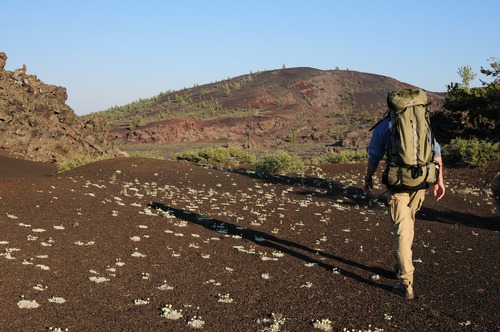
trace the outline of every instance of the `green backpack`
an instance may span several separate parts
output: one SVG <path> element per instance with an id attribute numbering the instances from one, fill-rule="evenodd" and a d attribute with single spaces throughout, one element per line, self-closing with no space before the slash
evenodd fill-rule
<path id="1" fill-rule="evenodd" d="M 434 138 L 431 131 L 427 94 L 424 90 L 417 88 L 395 90 L 388 93 L 387 102 L 389 109 L 389 116 L 392 123 L 390 145 L 387 152 L 387 165 L 382 178 L 382 182 L 394 190 L 407 191 L 412 191 L 425 188 L 437 182 L 437 166 L 434 162 Z"/>

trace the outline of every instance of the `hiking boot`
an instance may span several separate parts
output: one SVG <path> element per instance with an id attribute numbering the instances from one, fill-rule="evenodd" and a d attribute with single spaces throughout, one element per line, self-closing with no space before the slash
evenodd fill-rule
<path id="1" fill-rule="evenodd" d="M 414 294 L 413 289 L 411 285 L 397 284 L 394 286 L 393 286 L 392 290 L 394 293 L 399 295 L 408 300 L 410 300 L 414 299 Z"/>

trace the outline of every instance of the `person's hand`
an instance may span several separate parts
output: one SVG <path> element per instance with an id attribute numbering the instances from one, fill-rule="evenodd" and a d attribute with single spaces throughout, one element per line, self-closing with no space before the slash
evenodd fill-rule
<path id="1" fill-rule="evenodd" d="M 439 181 L 438 183 L 434 185 L 434 196 L 436 197 L 436 201 L 438 201 L 443 197 L 445 193 L 445 189 L 443 181 Z"/>
<path id="2" fill-rule="evenodd" d="M 443 197 L 445 193 L 445 189 L 443 173 L 443 167 L 442 158 L 437 156 L 434 160 L 438 167 L 439 171 L 438 181 L 437 182 L 434 186 L 434 196 L 436 197 L 436 201 L 438 201 Z"/>
<path id="3" fill-rule="evenodd" d="M 370 196 L 373 188 L 373 181 L 368 182 L 364 181 L 363 186 L 363 191 L 366 196 Z"/>

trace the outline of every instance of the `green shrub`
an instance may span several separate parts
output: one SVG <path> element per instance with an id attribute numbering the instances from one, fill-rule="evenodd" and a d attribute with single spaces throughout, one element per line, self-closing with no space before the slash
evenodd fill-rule
<path id="1" fill-rule="evenodd" d="M 254 162 L 255 156 L 251 153 L 242 149 L 238 148 L 212 147 L 204 148 L 205 149 L 183 151 L 172 155 L 172 159 L 177 160 L 182 160 L 198 164 L 206 164 L 221 167 L 232 167 L 249 166 Z"/>
<path id="2" fill-rule="evenodd" d="M 186 161 L 198 164 L 198 163 L 202 163 L 202 159 L 199 155 L 199 151 L 193 150 L 187 150 L 185 151 L 179 152 L 172 155 L 172 159 L 180 161 Z"/>
<path id="3" fill-rule="evenodd" d="M 302 160 L 299 156 L 293 155 L 282 151 L 272 155 L 265 156 L 257 160 L 254 154 L 239 148 L 210 147 L 197 150 L 189 150 L 176 153 L 172 155 L 172 159 L 180 161 L 186 161 L 198 164 L 202 164 L 223 167 L 239 167 L 254 170 L 256 173 L 268 175 L 273 174 L 303 174 L 305 166 Z"/>
<path id="4" fill-rule="evenodd" d="M 349 150 L 343 150 L 339 152 L 332 152 L 324 157 L 324 163 L 354 163 L 366 161 L 368 156 L 367 151 L 364 149 L 355 151 Z"/>
<path id="5" fill-rule="evenodd" d="M 111 158 L 112 157 L 108 156 L 104 155 L 104 156 L 93 157 L 85 156 L 76 156 L 74 157 L 70 160 L 63 162 L 62 163 L 58 165 L 58 171 L 61 172 L 67 171 L 90 163 Z"/>
<path id="6" fill-rule="evenodd" d="M 136 115 L 131 119 L 129 123 L 129 127 L 128 127 L 130 131 L 132 131 L 136 128 L 142 126 L 144 123 L 144 118 L 138 115 Z"/>
<path id="7" fill-rule="evenodd" d="M 451 140 L 450 144 L 443 148 L 444 156 L 451 161 L 456 163 L 461 166 L 483 167 L 489 161 L 499 157 L 500 149 L 500 142 L 494 143 L 484 140 L 480 140 L 476 138 L 470 139 L 469 140 L 457 138 Z"/>
<path id="8" fill-rule="evenodd" d="M 305 167 L 304 163 L 299 156 L 290 154 L 284 151 L 281 151 L 274 154 L 265 156 L 260 159 L 254 163 L 253 168 L 256 173 L 267 175 L 276 174 L 284 175 L 287 174 L 303 174 Z"/>
<path id="9" fill-rule="evenodd" d="M 297 133 L 294 131 L 289 131 L 289 133 L 287 135 L 287 140 L 291 143 L 295 143 L 295 142 L 297 138 Z"/>

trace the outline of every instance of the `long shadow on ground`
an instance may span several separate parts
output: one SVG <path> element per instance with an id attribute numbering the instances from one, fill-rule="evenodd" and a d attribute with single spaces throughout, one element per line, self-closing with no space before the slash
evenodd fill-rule
<path id="1" fill-rule="evenodd" d="M 250 178 L 278 185 L 286 185 L 303 188 L 302 190 L 293 192 L 296 194 L 305 196 L 310 195 L 318 197 L 323 197 L 331 199 L 343 199 L 347 196 L 349 200 L 345 200 L 341 203 L 346 206 L 367 205 L 371 205 L 376 200 L 370 200 L 365 198 L 362 189 L 321 178 L 313 177 L 307 177 L 280 175 L 266 175 L 248 172 L 239 170 L 235 171 L 233 170 L 234 173 L 250 177 Z M 323 191 L 322 193 L 307 188 L 315 188 Z M 377 203 L 370 207 L 377 208 Z"/>
<path id="2" fill-rule="evenodd" d="M 305 196 L 309 195 L 328 198 L 333 200 L 348 197 L 348 200 L 343 200 L 342 205 L 348 206 L 361 205 L 359 206 L 369 205 L 371 209 L 385 209 L 387 191 L 371 199 L 364 198 L 362 189 L 351 186 L 347 187 L 339 183 L 323 179 L 310 177 L 272 176 L 262 176 L 255 174 L 244 174 L 253 178 L 263 180 L 275 184 L 290 185 L 304 188 L 294 193 Z M 424 206 L 417 214 L 418 219 L 450 224 L 459 224 L 464 226 L 484 229 L 494 231 L 500 231 L 500 223 L 498 217 L 494 216 L 490 217 L 485 217 L 472 214 L 455 211 L 438 210 Z M 312 187 L 325 190 L 321 193 L 306 188 L 306 187 Z"/>
<path id="3" fill-rule="evenodd" d="M 156 202 L 151 202 L 148 207 L 158 209 L 170 214 L 182 220 L 202 226 L 208 230 L 216 232 L 221 230 L 221 224 L 225 234 L 241 236 L 244 239 L 253 242 L 257 245 L 272 248 L 308 263 L 313 263 L 329 271 L 334 271 L 335 267 L 318 260 L 298 251 L 299 250 L 315 255 L 319 255 L 353 267 L 361 269 L 388 278 L 392 277 L 393 273 L 384 269 L 376 267 L 369 267 L 342 257 L 337 256 L 315 250 L 298 243 L 281 239 L 269 234 L 249 228 L 246 228 L 189 211 L 178 209 Z M 339 273 L 354 280 L 389 291 L 391 291 L 391 287 L 377 283 L 370 279 L 367 279 L 355 273 L 340 269 Z"/>
<path id="4" fill-rule="evenodd" d="M 500 221 L 498 217 L 484 217 L 476 215 L 454 211 L 443 211 L 430 208 L 424 206 L 418 213 L 417 218 L 425 220 L 450 224 L 458 224 L 469 227 L 481 228 L 482 229 L 494 231 L 500 231 Z"/>
<path id="5" fill-rule="evenodd" d="M 361 188 L 349 186 L 325 179 L 310 177 L 297 177 L 281 175 L 270 175 L 268 176 L 252 173 L 237 171 L 237 173 L 274 184 L 289 185 L 305 188 L 301 191 L 297 191 L 296 194 L 303 195 L 312 195 L 318 197 L 323 197 L 333 199 L 342 199 L 346 197 L 350 198 L 341 203 L 346 206 L 361 205 L 359 206 L 369 205 L 371 209 L 384 209 L 384 204 L 386 204 L 386 197 L 389 191 L 385 191 L 378 196 L 371 199 L 365 198 Z M 500 231 L 500 223 L 498 217 L 494 216 L 490 217 L 484 217 L 468 213 L 448 210 L 438 210 L 424 206 L 418 213 L 417 218 L 425 220 L 451 224 L 455 224 L 495 231 Z M 500 205 L 500 194 L 500 186 L 496 185 L 493 190 L 494 196 L 497 197 L 495 201 Z M 322 194 L 306 188 L 312 187 L 324 190 Z"/>

